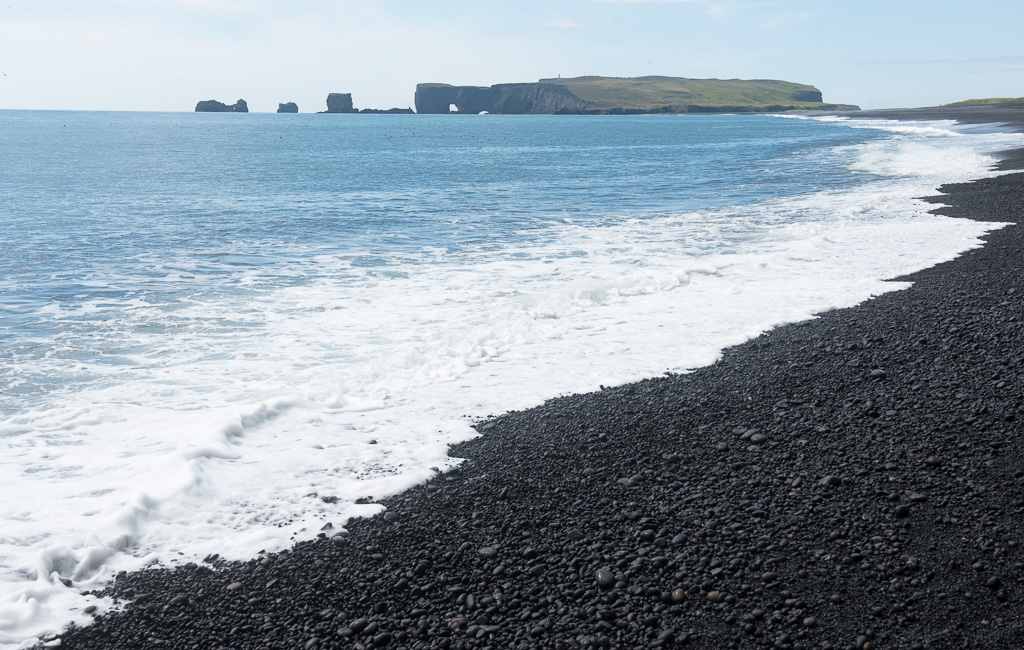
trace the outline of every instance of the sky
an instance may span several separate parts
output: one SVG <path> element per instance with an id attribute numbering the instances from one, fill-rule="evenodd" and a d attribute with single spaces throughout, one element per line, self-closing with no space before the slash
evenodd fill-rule
<path id="1" fill-rule="evenodd" d="M 856 104 L 864 108 L 931 106 L 975 97 L 1024 97 L 1024 0 L 582 0 L 287 0 L 0 0 L 0 109 L 192 111 L 197 100 L 247 101 L 251 112 L 274 112 L 279 102 L 297 102 L 301 113 L 325 110 L 328 92 L 350 92 L 357 108 L 411 107 L 417 82 L 477 85 L 588 75 L 627 77 L 653 74 L 697 78 L 781 79 L 817 86 L 827 102 Z"/>

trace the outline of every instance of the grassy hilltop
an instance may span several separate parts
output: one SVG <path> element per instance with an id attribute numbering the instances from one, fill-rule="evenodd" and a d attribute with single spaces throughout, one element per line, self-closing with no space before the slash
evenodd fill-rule
<path id="1" fill-rule="evenodd" d="M 1016 98 L 992 98 L 970 99 L 943 105 L 944 106 L 966 106 L 989 105 L 999 105 L 1003 104 L 1024 105 L 1024 97 Z"/>
<path id="2" fill-rule="evenodd" d="M 813 86 L 777 80 L 744 80 L 692 79 L 662 76 L 651 76 L 632 78 L 620 78 L 593 76 L 541 79 L 540 83 L 564 86 L 576 96 L 601 108 L 618 108 L 650 111 L 664 107 L 687 106 L 705 106 L 709 107 L 730 106 L 757 108 L 782 105 L 810 109 L 822 108 L 821 93 Z"/>

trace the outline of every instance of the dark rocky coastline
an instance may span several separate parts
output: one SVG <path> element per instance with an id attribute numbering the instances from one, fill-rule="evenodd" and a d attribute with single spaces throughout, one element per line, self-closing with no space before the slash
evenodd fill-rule
<path id="1" fill-rule="evenodd" d="M 395 107 L 388 109 L 381 109 L 365 108 L 358 111 L 361 114 L 416 114 L 412 108 L 399 108 Z"/>
<path id="2" fill-rule="evenodd" d="M 282 552 L 243 563 L 209 563 L 123 575 L 105 592 L 130 605 L 61 637 L 61 648 L 639 648 L 1024 648 L 1024 457 L 1020 419 L 1024 413 L 1024 233 L 1014 224 L 986 236 L 986 247 L 907 277 L 913 287 L 776 330 L 732 349 L 714 366 L 592 393 L 556 398 L 535 409 L 505 414 L 477 426 L 483 436 L 454 448 L 467 462 L 458 470 L 386 501 L 387 513 Z M 980 220 L 1019 222 L 1024 216 L 1024 173 L 944 187 L 939 213 Z M 1013 151 L 1002 163 L 1006 169 L 1024 169 L 1024 151 Z"/>

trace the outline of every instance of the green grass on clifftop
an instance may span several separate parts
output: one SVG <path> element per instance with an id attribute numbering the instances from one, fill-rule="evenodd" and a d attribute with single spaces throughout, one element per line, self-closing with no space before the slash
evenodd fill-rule
<path id="1" fill-rule="evenodd" d="M 965 100 L 943 105 L 946 106 L 957 106 L 978 105 L 1001 104 L 1020 104 L 1024 105 L 1024 97 L 1019 97 L 1017 98 L 986 98 Z"/>
<path id="2" fill-rule="evenodd" d="M 586 76 L 574 78 L 541 79 L 541 83 L 563 85 L 578 97 L 602 107 L 649 110 L 667 106 L 730 106 L 759 107 L 779 105 L 811 109 L 820 107 L 822 103 L 794 100 L 794 93 L 818 91 L 812 86 L 777 80 L 744 80 L 692 79 L 658 76 L 623 78 Z"/>

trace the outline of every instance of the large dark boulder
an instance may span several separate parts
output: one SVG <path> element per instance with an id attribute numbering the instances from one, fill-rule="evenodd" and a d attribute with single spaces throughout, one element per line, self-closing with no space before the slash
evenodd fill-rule
<path id="1" fill-rule="evenodd" d="M 286 103 L 279 103 L 277 113 L 298 113 L 298 107 L 296 103 L 292 102 L 288 102 Z"/>
<path id="2" fill-rule="evenodd" d="M 228 105 L 215 100 L 207 100 L 198 102 L 195 108 L 195 112 L 225 112 L 248 113 L 247 103 L 243 99 L 239 99 L 234 105 Z"/>
<path id="3" fill-rule="evenodd" d="M 330 93 L 327 98 L 327 109 L 326 113 L 357 113 L 356 109 L 354 109 L 352 97 L 351 93 Z"/>

